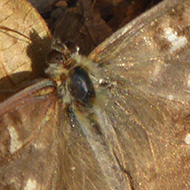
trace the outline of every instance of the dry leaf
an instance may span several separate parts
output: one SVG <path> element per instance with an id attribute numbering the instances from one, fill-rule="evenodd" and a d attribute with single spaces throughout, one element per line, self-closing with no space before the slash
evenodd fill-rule
<path id="1" fill-rule="evenodd" d="M 38 13 L 43 13 L 47 11 L 47 8 L 48 10 L 51 6 L 51 3 L 52 5 L 54 1 L 55 3 L 55 0 L 26 0 L 29 2 L 40 12 Z"/>
<path id="2" fill-rule="evenodd" d="M 0 83 L 0 87 L 3 88 L 13 87 L 17 84 L 27 79 L 42 76 L 43 71 L 43 67 L 45 63 L 45 55 L 48 49 L 50 42 L 51 36 L 47 27 L 44 21 L 38 13 L 29 3 L 24 0 L 11 0 L 9 1 L 5 0 L 1 0 L 0 7 L 1 16 L 0 21 L 0 76 L 1 80 Z"/>
<path id="3" fill-rule="evenodd" d="M 94 9 L 93 4 L 88 0 L 79 0 L 78 2 L 78 6 L 75 8 L 68 9 L 64 14 L 62 19 L 59 21 L 54 31 L 54 35 L 55 37 L 59 36 L 62 40 L 64 42 L 68 40 L 70 40 L 76 43 L 80 48 L 80 53 L 84 55 L 88 55 L 94 48 L 109 36 L 113 33 L 111 29 L 105 22 L 101 17 L 101 16 L 98 10 Z"/>
<path id="4" fill-rule="evenodd" d="M 150 8 L 153 3 L 151 5 L 151 0 L 147 1 L 146 0 L 142 1 L 138 0 L 133 1 L 131 0 L 98 0 L 94 1 L 84 0 L 78 0 L 77 7 L 73 8 L 68 8 L 63 14 L 61 20 L 59 17 L 58 20 L 59 20 L 56 26 L 54 32 L 55 37 L 59 36 L 63 42 L 70 40 L 76 43 L 80 48 L 80 53 L 86 55 L 87 55 L 104 40 L 112 34 L 112 32 L 117 30 L 133 19 L 141 13 Z"/>

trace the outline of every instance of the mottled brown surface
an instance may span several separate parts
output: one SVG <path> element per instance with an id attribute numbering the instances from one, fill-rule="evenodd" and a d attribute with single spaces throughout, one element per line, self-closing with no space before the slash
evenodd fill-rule
<path id="1" fill-rule="evenodd" d="M 120 190 L 145 190 L 172 190 L 185 190 L 190 188 L 189 174 L 190 166 L 190 125 L 189 121 L 190 103 L 189 89 L 190 85 L 190 56 L 189 52 L 190 42 L 190 33 L 189 29 L 190 21 L 190 0 L 165 0 L 163 3 L 134 20 L 102 43 L 86 58 L 74 53 L 71 60 L 64 54 L 69 55 L 68 49 L 60 45 L 52 48 L 60 52 L 62 59 L 50 59 L 55 61 L 55 65 L 51 65 L 46 71 L 50 78 L 39 81 L 18 93 L 0 104 L 0 189 L 39 189 L 72 190 L 76 189 L 107 190 L 115 189 Z M 68 78 L 75 67 L 83 68 L 88 74 L 94 86 L 96 96 L 91 104 L 85 104 L 73 97 L 68 89 Z"/>
<path id="2" fill-rule="evenodd" d="M 55 29 L 53 31 L 54 36 L 59 36 L 63 42 L 70 40 L 76 43 L 80 48 L 80 53 L 84 55 L 88 55 L 94 48 L 102 42 L 114 32 L 123 26 L 144 11 L 152 6 L 151 1 L 138 1 L 140 0 L 132 1 L 131 0 L 125 1 L 121 0 L 115 1 L 101 0 L 92 2 L 88 0 L 78 0 L 76 6 L 77 7 L 68 7 L 57 20 L 60 20 L 54 24 Z"/>
<path id="3" fill-rule="evenodd" d="M 10 0 L 10 1 L 5 0 L 1 0 L 0 7 L 1 16 L 0 21 L 0 80 L 0 88 L 6 88 L 15 87 L 17 84 L 29 79 L 38 77 L 43 76 L 43 73 L 45 61 L 45 55 L 49 48 L 50 44 L 51 35 L 44 21 L 35 9 L 30 4 L 25 1 Z"/>

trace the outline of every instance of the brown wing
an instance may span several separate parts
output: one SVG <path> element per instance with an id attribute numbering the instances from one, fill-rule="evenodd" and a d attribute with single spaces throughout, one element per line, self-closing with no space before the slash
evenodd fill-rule
<path id="1" fill-rule="evenodd" d="M 61 178 L 63 181 L 62 185 L 61 183 L 57 184 L 57 189 L 76 190 L 83 189 L 98 190 L 100 189 L 105 190 L 116 189 L 121 190 L 126 189 L 130 189 L 130 182 L 127 177 L 125 173 L 121 171 L 120 167 L 112 152 L 110 150 L 110 145 L 107 144 L 105 137 L 98 128 L 88 116 L 87 112 L 81 112 L 70 105 L 63 110 L 62 111 L 60 117 L 60 122 L 61 122 L 59 135 L 60 141 L 59 139 L 60 144 L 59 147 L 61 151 L 59 153 L 59 170 Z"/>
<path id="2" fill-rule="evenodd" d="M 190 0 L 165 0 L 164 2 L 135 20 L 114 34 L 93 51 L 89 57 L 99 64 L 100 74 L 100 87 L 105 89 L 104 93 L 107 100 L 104 106 L 106 111 L 102 111 L 101 116 L 107 125 L 113 128 L 117 142 L 112 143 L 112 148 L 114 149 L 116 157 L 121 167 L 125 171 L 131 175 L 131 181 L 134 189 L 190 189 L 190 183 L 189 177 L 190 165 L 190 123 L 189 119 L 190 107 L 190 52 L 190 32 L 189 28 L 190 24 Z"/>
<path id="3" fill-rule="evenodd" d="M 50 80 L 43 80 L 23 90 L 2 103 L 0 105 L 0 189 L 50 189 L 54 187 L 54 182 L 56 178 L 57 157 L 58 145 L 56 138 L 58 129 L 57 118 L 56 112 L 57 112 L 55 84 Z"/>

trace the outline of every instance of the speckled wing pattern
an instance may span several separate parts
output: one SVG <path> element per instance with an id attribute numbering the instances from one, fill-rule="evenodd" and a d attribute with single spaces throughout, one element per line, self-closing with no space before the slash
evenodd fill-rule
<path id="1" fill-rule="evenodd" d="M 132 182 L 134 189 L 186 189 L 190 188 L 189 174 L 190 168 L 190 129 L 189 125 L 190 99 L 190 87 L 189 82 L 190 74 L 190 55 L 189 51 L 190 43 L 190 32 L 189 28 L 190 22 L 190 1 L 169 1 L 165 1 L 133 21 L 118 31 L 105 41 L 91 53 L 89 57 L 100 64 L 102 75 L 101 81 L 105 84 L 109 84 L 107 88 L 107 96 L 110 100 L 105 106 L 104 112 L 109 119 L 111 124 L 116 132 L 122 154 L 122 159 L 118 157 L 121 166 L 131 174 Z"/>
<path id="2" fill-rule="evenodd" d="M 36 84 L 32 85 L 0 104 L 0 164 L 0 189 L 47 189 L 51 187 L 52 179 L 54 178 L 54 174 L 56 170 L 58 144 L 56 138 L 58 129 L 57 126 L 56 103 L 56 94 L 55 83 L 50 80 L 46 79 Z"/>

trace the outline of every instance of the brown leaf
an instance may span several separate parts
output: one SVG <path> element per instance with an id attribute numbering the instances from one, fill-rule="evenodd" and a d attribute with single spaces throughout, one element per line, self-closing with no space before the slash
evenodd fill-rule
<path id="1" fill-rule="evenodd" d="M 54 0 L 26 0 L 29 2 L 37 9 L 40 14 L 41 14 L 48 10 L 49 8 L 50 10 L 50 8 L 54 1 L 55 3 L 55 0 Z"/>
<path id="2" fill-rule="evenodd" d="M 76 43 L 80 48 L 80 53 L 84 55 L 88 55 L 94 48 L 102 42 L 114 32 L 129 22 L 143 12 L 152 6 L 151 0 L 119 0 L 98 0 L 94 1 L 84 0 L 78 0 L 76 8 L 70 7 L 62 14 L 62 18 L 58 17 L 58 21 L 54 23 L 55 27 L 54 34 L 55 37 L 59 36 L 63 42 L 70 40 Z"/>
<path id="3" fill-rule="evenodd" d="M 2 88 L 6 88 L 13 87 L 17 84 L 27 79 L 42 76 L 43 71 L 45 62 L 45 55 L 48 50 L 50 42 L 51 36 L 47 27 L 44 21 L 34 8 L 30 4 L 24 0 L 12 0 L 8 1 L 4 0 L 1 0 L 0 9 L 1 14 L 0 23 L 0 79 L 1 77 L 0 86 Z"/>
<path id="4" fill-rule="evenodd" d="M 92 4 L 91 1 L 87 0 L 79 0 L 78 5 L 76 8 L 69 9 L 64 13 L 63 17 L 58 23 L 55 28 L 54 32 L 54 36 L 56 37 L 60 37 L 61 38 L 63 42 L 70 40 L 80 47 L 80 53 L 84 55 L 88 55 L 93 49 L 105 39 L 112 34 L 112 30 L 111 29 L 105 22 L 101 17 L 99 10 L 95 9 Z"/>

